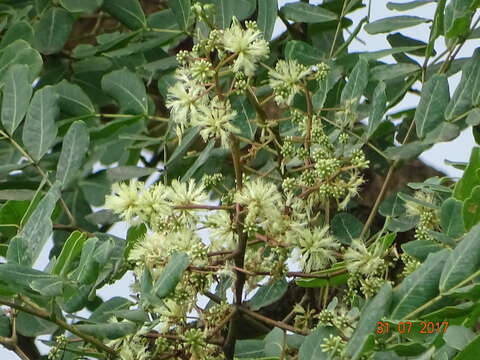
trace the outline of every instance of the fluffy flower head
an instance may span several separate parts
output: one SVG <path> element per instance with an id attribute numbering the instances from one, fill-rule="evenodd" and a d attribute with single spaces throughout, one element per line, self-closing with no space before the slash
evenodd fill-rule
<path id="1" fill-rule="evenodd" d="M 229 102 L 220 100 L 216 97 L 207 105 L 201 107 L 199 115 L 195 121 L 192 121 L 192 125 L 198 125 L 202 127 L 200 134 L 205 141 L 211 138 L 215 138 L 220 139 L 223 147 L 228 147 L 228 140 L 230 133 L 236 133 L 238 130 L 232 123 L 236 115 L 236 111 L 232 110 Z"/>
<path id="2" fill-rule="evenodd" d="M 351 272 L 356 273 L 360 273 L 364 275 L 370 275 L 375 273 L 384 264 L 384 260 L 378 254 L 370 252 L 362 241 L 358 240 L 353 240 L 350 247 L 344 254 L 344 258 L 347 268 Z"/>
<path id="3" fill-rule="evenodd" d="M 283 208 L 282 198 L 276 187 L 273 183 L 269 183 L 260 178 L 258 178 L 252 181 L 247 181 L 244 185 L 243 189 L 235 194 L 235 201 L 247 207 L 248 211 L 245 221 L 248 229 L 249 226 L 253 226 L 259 221 L 262 223 L 269 222 L 281 216 L 280 208 Z"/>
<path id="4" fill-rule="evenodd" d="M 272 88 L 275 91 L 276 95 L 275 99 L 278 104 L 283 104 L 290 105 L 294 97 L 301 89 L 301 83 L 306 77 L 312 74 L 311 68 L 299 63 L 295 60 L 279 60 L 276 65 L 276 68 L 269 71 L 269 83 Z"/>
<path id="5" fill-rule="evenodd" d="M 296 245 L 294 252 L 306 273 L 310 272 L 320 270 L 325 268 L 336 261 L 335 255 L 340 246 L 337 240 L 329 234 L 329 229 L 327 226 L 320 229 L 314 229 L 313 231 L 304 228 L 296 230 L 294 237 Z"/>
<path id="6" fill-rule="evenodd" d="M 190 122 L 196 120 L 199 114 L 200 107 L 206 103 L 206 97 L 202 95 L 205 91 L 204 87 L 200 85 L 189 76 L 188 71 L 184 69 L 178 72 L 177 75 L 178 81 L 173 86 L 169 88 L 167 97 L 166 106 L 170 111 L 172 120 L 178 125 L 178 132 L 183 132 L 184 128 L 189 126 Z"/>
<path id="7" fill-rule="evenodd" d="M 247 76 L 252 76 L 255 70 L 255 66 L 259 61 L 267 56 L 269 52 L 269 47 L 267 42 L 263 37 L 262 32 L 257 27 L 255 23 L 251 22 L 247 23 L 247 28 L 244 30 L 241 26 L 238 20 L 234 17 L 231 27 L 224 31 L 222 39 L 222 43 L 225 50 L 231 53 L 237 54 L 233 68 L 234 72 L 243 70 Z"/>
<path id="8" fill-rule="evenodd" d="M 105 202 L 105 207 L 111 210 L 127 222 L 129 222 L 140 213 L 140 209 L 138 201 L 138 195 L 143 189 L 143 185 L 136 180 L 132 180 L 128 183 L 116 183 L 112 185 L 112 194 L 107 196 Z"/>

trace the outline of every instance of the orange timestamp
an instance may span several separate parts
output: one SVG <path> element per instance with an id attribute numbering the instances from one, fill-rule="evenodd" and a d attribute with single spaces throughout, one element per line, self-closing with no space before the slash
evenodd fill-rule
<path id="1" fill-rule="evenodd" d="M 410 321 L 400 321 L 395 324 L 389 322 L 379 321 L 377 323 L 376 334 L 380 335 L 385 334 L 396 332 L 400 334 L 408 334 L 416 332 L 422 334 L 445 333 L 449 325 L 448 321 L 437 322 L 429 321 L 422 321 L 414 323 Z"/>

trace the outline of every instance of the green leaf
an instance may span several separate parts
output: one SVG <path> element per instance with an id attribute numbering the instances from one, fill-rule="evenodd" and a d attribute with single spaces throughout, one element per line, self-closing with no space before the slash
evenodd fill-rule
<path id="1" fill-rule="evenodd" d="M 85 93 L 78 85 L 70 83 L 64 79 L 54 87 L 59 96 L 59 105 L 61 112 L 72 116 L 73 117 L 81 116 L 95 113 L 95 108 L 90 99 Z"/>
<path id="2" fill-rule="evenodd" d="M 103 9 L 116 19 L 132 30 L 140 29 L 146 27 L 146 20 L 145 15 L 141 6 L 138 0 L 103 0 Z"/>
<path id="3" fill-rule="evenodd" d="M 476 336 L 473 331 L 463 326 L 453 325 L 449 325 L 443 337 L 444 341 L 451 347 L 455 349 L 460 351 L 464 349 L 468 344 L 474 340 Z"/>
<path id="4" fill-rule="evenodd" d="M 414 272 L 405 278 L 399 286 L 394 291 L 392 302 L 392 308 L 390 317 L 393 319 L 401 319 L 408 318 L 416 309 L 425 304 L 430 300 L 438 295 L 438 286 L 440 279 L 440 273 L 450 252 L 447 250 L 443 250 L 429 255 L 423 264 Z"/>
<path id="5" fill-rule="evenodd" d="M 19 312 L 16 318 L 17 331 L 22 335 L 28 337 L 35 337 L 41 335 L 51 334 L 57 330 L 58 326 L 50 321 L 44 320 L 35 316 L 28 314 L 24 312 Z"/>
<path id="6" fill-rule="evenodd" d="M 402 356 L 402 357 L 397 359 L 404 359 L 404 357 L 411 357 L 419 355 L 423 353 L 427 350 L 426 346 L 422 343 L 416 341 L 412 342 L 406 342 L 394 344 L 387 347 L 386 350 L 393 350 L 395 354 Z M 387 353 L 389 357 L 387 358 L 390 360 L 391 354 Z"/>
<path id="7" fill-rule="evenodd" d="M 200 132 L 200 127 L 196 126 L 188 129 L 182 138 L 179 145 L 177 146 L 172 154 L 168 160 L 165 166 L 173 165 L 185 154 L 190 147 L 196 140 Z"/>
<path id="8" fill-rule="evenodd" d="M 264 0 L 258 2 L 258 7 L 257 22 L 259 29 L 264 33 L 264 38 L 268 41 L 271 39 L 277 17 L 278 5 L 278 0 Z"/>
<path id="9" fill-rule="evenodd" d="M 6 314 L 0 314 L 0 336 L 5 337 L 10 337 L 11 335 L 11 324 L 10 317 L 5 315 Z"/>
<path id="10" fill-rule="evenodd" d="M 145 86 L 141 79 L 134 73 L 125 68 L 123 69 L 114 71 L 106 75 L 102 79 L 102 89 L 116 100 L 123 112 L 134 114 L 148 114 L 148 104 Z"/>
<path id="11" fill-rule="evenodd" d="M 92 224 L 98 225 L 102 225 L 113 224 L 119 221 L 121 221 L 121 218 L 111 210 L 100 210 L 85 216 L 86 220 Z"/>
<path id="12" fill-rule="evenodd" d="M 74 22 L 74 20 L 70 13 L 58 7 L 52 7 L 44 13 L 42 15 L 39 22 L 35 25 L 35 40 L 36 48 L 43 54 L 48 55 L 56 53 L 62 50 L 70 35 Z"/>
<path id="13" fill-rule="evenodd" d="M 405 243 L 401 245 L 402 250 L 409 255 L 423 262 L 427 257 L 430 253 L 434 253 L 445 248 L 437 242 L 432 240 L 416 240 L 410 241 Z"/>
<path id="14" fill-rule="evenodd" d="M 405 213 L 406 210 L 404 201 L 398 197 L 396 193 L 390 196 L 382 202 L 379 208 L 379 212 L 382 216 L 386 217 L 388 216 L 392 217 L 396 217 L 401 215 Z"/>
<path id="15" fill-rule="evenodd" d="M 285 293 L 288 287 L 288 284 L 285 278 L 282 278 L 274 282 L 263 286 L 255 293 L 249 303 L 250 308 L 254 311 L 258 310 L 261 308 L 269 305 L 280 299 Z"/>
<path id="16" fill-rule="evenodd" d="M 443 321 L 446 319 L 450 319 L 455 318 L 462 317 L 471 313 L 475 306 L 474 302 L 468 301 L 469 302 L 464 302 L 457 305 L 445 306 L 439 309 L 427 314 L 422 315 L 422 319 L 426 320 L 439 321 Z"/>
<path id="17" fill-rule="evenodd" d="M 321 346 L 328 337 L 333 334 L 333 329 L 326 327 L 318 327 L 308 335 L 305 339 L 299 350 L 299 360 L 326 360 L 331 358 L 328 352 L 324 352 Z"/>
<path id="18" fill-rule="evenodd" d="M 413 196 L 409 195 L 405 193 L 399 192 L 398 195 L 400 198 L 406 202 L 411 202 L 430 209 L 437 210 L 438 208 L 438 206 L 430 202 L 419 199 Z"/>
<path id="19" fill-rule="evenodd" d="M 61 307 L 65 312 L 72 313 L 79 311 L 84 308 L 87 304 L 89 295 L 93 287 L 89 285 L 69 286 L 67 285 L 64 291 L 63 298 L 58 300 Z"/>
<path id="20" fill-rule="evenodd" d="M 468 33 L 470 26 L 470 22 L 476 6 L 476 1 L 466 0 L 451 0 L 445 8 L 444 22 L 445 38 L 452 38 L 464 35 Z"/>
<path id="21" fill-rule="evenodd" d="M 342 76 L 339 67 L 336 67 L 329 63 L 330 69 L 328 72 L 327 78 L 319 83 L 319 86 L 317 91 L 313 93 L 312 100 L 314 110 L 317 111 L 321 109 L 324 105 L 327 98 L 328 93 L 334 86 Z"/>
<path id="22" fill-rule="evenodd" d="M 189 265 L 190 261 L 188 255 L 184 253 L 176 253 L 171 256 L 169 261 L 163 270 L 158 279 L 155 283 L 152 290 L 160 299 L 167 297 L 175 288 L 177 284 L 181 279 L 184 271 L 186 270 Z"/>
<path id="23" fill-rule="evenodd" d="M 204 165 L 207 160 L 209 159 L 212 149 L 214 148 L 215 142 L 214 140 L 210 140 L 207 145 L 202 151 L 197 158 L 193 164 L 181 178 L 181 182 L 187 182 L 195 173 L 200 167 Z"/>
<path id="24" fill-rule="evenodd" d="M 453 198 L 450 198 L 443 202 L 441 209 L 440 216 L 440 223 L 445 234 L 446 235 L 453 238 L 457 238 L 463 234 L 465 230 L 464 219 L 462 215 L 462 209 L 463 203 L 460 201 Z"/>
<path id="25" fill-rule="evenodd" d="M 142 325 L 146 322 L 149 321 L 149 317 L 148 313 L 140 309 L 136 309 L 134 310 L 119 310 L 114 312 L 113 316 L 114 316 L 125 319 L 129 321 L 137 323 L 141 325 Z"/>
<path id="26" fill-rule="evenodd" d="M 36 79 L 42 68 L 42 64 L 43 64 L 41 55 L 34 49 L 30 45 L 30 44 L 23 40 L 17 40 L 1 51 L 0 58 L 0 86 L 3 86 L 5 80 L 4 78 L 6 72 L 11 65 L 18 64 L 24 64 L 29 66 L 29 79 L 31 83 Z"/>
<path id="27" fill-rule="evenodd" d="M 321 51 L 317 49 L 305 42 L 297 40 L 292 40 L 287 42 L 284 52 L 285 54 L 285 58 L 288 59 L 296 60 L 300 63 L 306 65 L 312 65 L 320 63 L 324 55 Z"/>
<path id="28" fill-rule="evenodd" d="M 295 3 L 289 4 L 284 5 L 281 9 L 282 14 L 288 19 L 296 22 L 313 23 L 320 23 L 338 20 L 338 16 L 334 13 L 321 7 L 302 2 Z"/>
<path id="29" fill-rule="evenodd" d="M 176 20 L 176 16 L 171 9 L 166 9 L 154 13 L 149 15 L 147 21 L 147 25 L 155 29 L 156 38 L 160 39 L 164 42 L 167 42 L 172 39 L 180 35 L 181 35 L 181 30 Z M 163 30 L 158 32 L 158 29 Z"/>
<path id="30" fill-rule="evenodd" d="M 173 12 L 178 23 L 181 29 L 185 31 L 188 27 L 190 23 L 191 11 L 191 0 L 169 0 L 168 3 L 169 7 Z"/>
<path id="31" fill-rule="evenodd" d="M 235 343 L 235 358 L 257 359 L 261 358 L 265 356 L 264 349 L 264 341 L 260 340 L 253 340 L 250 339 L 246 340 L 237 340 Z"/>
<path id="32" fill-rule="evenodd" d="M 441 274 L 439 286 L 441 293 L 445 293 L 455 287 L 459 286 L 459 284 L 477 271 L 480 266 L 480 243 L 478 240 L 480 237 L 480 225 L 477 225 L 470 230 L 459 244 L 455 248 L 448 258 Z"/>
<path id="33" fill-rule="evenodd" d="M 400 33 L 396 33 L 387 35 L 387 39 L 390 44 L 392 48 L 401 47 L 415 47 L 417 46 L 421 47 L 417 50 L 407 50 L 406 53 L 422 57 L 425 56 L 425 52 L 428 44 L 424 42 L 404 35 Z M 409 62 L 415 64 L 415 61 L 412 61 L 410 58 L 401 56 L 403 57 L 398 58 L 398 62 L 404 62 L 402 61 Z M 432 55 L 436 55 L 436 51 L 432 51 Z"/>
<path id="34" fill-rule="evenodd" d="M 284 331 L 276 327 L 266 335 L 264 339 L 265 346 L 264 347 L 264 355 L 268 357 L 268 356 L 275 357 L 281 356 L 282 353 L 285 346 L 285 335 Z"/>
<path id="35" fill-rule="evenodd" d="M 40 279 L 32 281 L 30 285 L 33 290 L 38 291 L 41 295 L 49 297 L 54 297 L 63 295 L 64 281 L 59 278 L 52 281 L 52 279 Z"/>
<path id="36" fill-rule="evenodd" d="M 331 226 L 331 230 L 333 235 L 343 244 L 348 245 L 355 239 L 359 237 L 363 228 L 363 224 L 354 216 L 348 213 L 339 213 L 332 219 Z"/>
<path id="37" fill-rule="evenodd" d="M 477 173 L 477 171 L 480 167 L 480 147 L 476 147 L 472 149 L 472 150 L 468 165 L 467 166 L 462 177 L 455 186 L 453 196 L 457 199 L 463 201 L 469 197 L 472 191 L 476 186 L 480 185 L 480 177 Z"/>
<path id="38" fill-rule="evenodd" d="M 233 2 L 233 12 L 235 17 L 239 20 L 243 20 L 247 19 L 251 17 L 255 11 L 257 7 L 257 1 L 255 0 L 240 0 Z"/>
<path id="39" fill-rule="evenodd" d="M 157 73 L 175 69 L 178 65 L 178 60 L 177 62 L 176 56 L 168 56 L 170 57 L 163 58 L 150 63 L 146 64 L 141 67 L 147 72 L 145 73 L 150 74 L 153 76 Z"/>
<path id="40" fill-rule="evenodd" d="M 472 95 L 476 84 L 480 84 L 480 51 L 477 49 L 471 59 L 462 69 L 462 77 L 445 111 L 445 117 L 447 121 L 454 121 L 459 116 L 464 114 L 472 107 L 473 99 Z"/>
<path id="41" fill-rule="evenodd" d="M 407 11 L 415 8 L 421 6 L 425 5 L 429 3 L 435 2 L 437 0 L 416 0 L 404 3 L 400 3 L 388 2 L 386 6 L 390 10 L 403 11 Z"/>
<path id="42" fill-rule="evenodd" d="M 137 330 L 137 326 L 135 323 L 122 321 L 124 322 L 113 323 L 93 324 L 80 324 L 75 326 L 83 332 L 87 333 L 96 337 L 96 338 L 103 339 L 105 338 L 111 340 L 117 339 L 133 333 Z"/>
<path id="43" fill-rule="evenodd" d="M 98 264 L 94 261 L 93 256 L 98 242 L 98 238 L 88 238 L 84 243 L 82 250 L 79 264 L 72 275 L 72 278 L 77 280 L 81 284 L 91 284 L 97 279 L 98 275 Z"/>
<path id="44" fill-rule="evenodd" d="M 4 226 L 7 224 L 16 225 L 20 225 L 21 221 L 28 209 L 30 202 L 28 201 L 6 201 L 0 208 L 0 224 L 3 225 L 1 229 L 2 237 L 9 239 L 13 237 L 17 234 L 17 227 L 13 226 Z"/>
<path id="45" fill-rule="evenodd" d="M 0 200 L 32 200 L 35 195 L 35 191 L 31 190 L 24 189 L 20 189 L 16 190 L 12 189 L 13 190 L 0 190 Z"/>
<path id="46" fill-rule="evenodd" d="M 425 56 L 432 56 L 435 51 L 435 40 L 441 35 L 443 35 L 444 10 L 445 8 L 446 0 L 439 0 L 435 12 L 433 22 L 431 29 L 429 38 L 427 48 L 425 52 Z"/>
<path id="47" fill-rule="evenodd" d="M 460 353 L 458 353 L 454 360 L 472 360 L 477 358 L 479 349 L 480 347 L 480 336 L 476 336 Z"/>
<path id="48" fill-rule="evenodd" d="M 55 284 L 62 283 L 62 281 L 59 277 L 45 273 L 41 271 L 33 269 L 28 266 L 25 266 L 13 263 L 4 264 L 0 264 L 0 283 L 6 283 L 11 288 L 24 293 L 28 291 L 27 293 L 31 294 L 33 289 L 47 296 L 50 296 L 48 287 L 55 286 Z M 43 284 L 42 288 L 32 286 L 35 282 Z"/>
<path id="49" fill-rule="evenodd" d="M 67 10 L 70 12 L 93 13 L 102 5 L 103 0 L 80 0 L 82 1 L 74 0 L 60 0 L 61 5 Z"/>
<path id="50" fill-rule="evenodd" d="M 32 26 L 28 22 L 24 21 L 19 21 L 11 25 L 2 37 L 0 44 L 0 49 L 2 49 L 9 45 L 15 41 L 21 39 L 29 43 L 32 43 L 34 38 L 34 30 Z"/>
<path id="51" fill-rule="evenodd" d="M 387 103 L 386 88 L 385 83 L 381 81 L 376 87 L 373 96 L 372 105 L 366 134 L 368 138 L 373 134 L 378 127 L 386 111 L 387 107 Z"/>
<path id="52" fill-rule="evenodd" d="M 367 24 L 364 28 L 366 32 L 370 34 L 389 33 L 396 30 L 410 27 L 418 25 L 430 21 L 427 19 L 415 16 L 410 16 L 404 15 L 402 16 L 397 16 L 384 18 Z"/>
<path id="53" fill-rule="evenodd" d="M 72 180 L 82 165 L 86 153 L 87 153 L 89 145 L 89 135 L 87 127 L 83 121 L 75 121 L 70 127 L 64 138 L 61 152 L 57 167 L 56 179 L 60 181 L 65 188 Z"/>
<path id="54" fill-rule="evenodd" d="M 133 305 L 132 302 L 125 298 L 117 296 L 114 296 L 97 307 L 92 313 L 89 318 L 89 321 L 100 323 L 101 322 L 108 322 L 113 315 L 119 311 L 129 309 Z"/>
<path id="55" fill-rule="evenodd" d="M 22 139 L 26 149 L 32 158 L 37 161 L 41 159 L 54 143 L 57 135 L 57 128 L 55 120 L 59 112 L 58 103 L 58 95 L 51 86 L 47 86 L 37 91 L 36 91 L 29 106 L 24 126 Z"/>
<path id="56" fill-rule="evenodd" d="M 29 70 L 27 65 L 22 65 L 18 64 L 10 67 L 5 76 L 5 85 L 3 90 L 3 94 L 1 114 L 1 120 L 2 124 L 9 135 L 13 135 L 14 131 L 22 121 L 25 116 L 32 93 L 32 85 L 29 79 Z"/>
<path id="57" fill-rule="evenodd" d="M 7 258 L 9 262 L 14 262 L 23 265 L 32 266 L 40 254 L 41 250 L 48 239 L 52 231 L 52 225 L 51 216 L 57 201 L 60 197 L 60 185 L 57 181 L 38 204 L 16 237 L 11 240 L 7 253 Z"/>
<path id="58" fill-rule="evenodd" d="M 404 78 L 411 75 L 416 72 L 420 71 L 422 69 L 418 65 L 409 63 L 399 63 L 397 64 L 393 64 L 379 65 L 371 69 L 370 75 L 372 79 L 378 81 L 382 81 L 394 79 L 399 78 Z"/>
<path id="59" fill-rule="evenodd" d="M 138 224 L 140 225 L 135 225 L 130 227 L 127 232 L 127 239 L 126 237 L 127 244 L 125 248 L 124 257 L 126 259 L 128 259 L 128 256 L 131 250 L 138 242 L 139 240 L 143 238 L 147 231 L 147 228 L 145 224 Z"/>
<path id="60" fill-rule="evenodd" d="M 456 125 L 451 123 L 443 122 L 436 126 L 432 131 L 428 132 L 423 141 L 424 144 L 436 144 L 442 142 L 447 142 L 452 140 L 456 138 L 460 135 L 460 128 Z"/>
<path id="61" fill-rule="evenodd" d="M 236 115 L 233 121 L 233 125 L 240 130 L 239 136 L 240 135 L 248 139 L 253 139 L 257 129 L 257 125 L 255 121 L 257 114 L 254 107 L 247 98 L 243 95 L 234 95 L 230 97 L 230 101 L 233 109 L 236 111 Z"/>
<path id="62" fill-rule="evenodd" d="M 341 103 L 344 104 L 348 101 L 355 99 L 359 100 L 365 89 L 367 85 L 368 81 L 369 74 L 368 61 L 362 57 L 361 57 L 353 69 L 348 78 L 348 81 L 343 90 L 341 94 Z"/>
<path id="63" fill-rule="evenodd" d="M 158 170 L 155 168 L 151 168 L 132 166 L 116 166 L 118 167 L 111 168 L 106 171 L 107 175 L 107 179 L 113 182 L 119 182 L 131 179 L 150 175 L 156 172 Z"/>
<path id="64" fill-rule="evenodd" d="M 57 259 L 56 259 L 53 267 L 51 273 L 57 275 L 65 276 L 70 270 L 74 260 L 81 254 L 83 246 L 87 238 L 88 237 L 79 231 L 73 231 L 67 239 L 64 244 L 61 252 Z"/>
<path id="65" fill-rule="evenodd" d="M 480 222 L 480 186 L 476 186 L 472 191 L 469 197 L 464 201 L 463 208 L 463 217 L 466 229 L 469 230 L 475 225 Z"/>
<path id="66" fill-rule="evenodd" d="M 445 109 L 449 101 L 449 88 L 447 78 L 445 75 L 433 75 L 427 82 L 422 90 L 422 95 L 414 117 L 416 128 L 418 138 L 423 138 L 443 121 Z"/>
<path id="67" fill-rule="evenodd" d="M 473 108 L 467 117 L 465 122 L 466 122 L 467 125 L 472 126 L 480 125 L 480 109 L 478 108 Z"/>
<path id="68" fill-rule="evenodd" d="M 232 20 L 234 14 L 233 11 L 233 2 L 230 0 L 212 0 L 215 5 L 215 25 L 220 29 L 225 29 L 229 27 Z"/>
<path id="69" fill-rule="evenodd" d="M 377 326 L 377 322 L 385 315 L 389 308 L 392 297 L 392 289 L 391 284 L 387 283 L 382 286 L 373 299 L 367 303 L 361 314 L 353 334 L 349 341 L 345 350 L 345 355 L 350 359 L 355 360 L 360 358 L 363 352 L 368 339 L 374 332 Z"/>

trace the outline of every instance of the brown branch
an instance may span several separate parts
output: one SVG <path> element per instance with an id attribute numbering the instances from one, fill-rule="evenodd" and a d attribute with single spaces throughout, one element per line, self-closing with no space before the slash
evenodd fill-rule
<path id="1" fill-rule="evenodd" d="M 236 211 L 235 218 L 236 228 L 238 236 L 238 243 L 237 248 L 233 255 L 234 262 L 236 267 L 242 269 L 244 266 L 244 260 L 247 244 L 247 239 L 243 229 L 244 214 L 241 214 L 242 209 L 238 202 L 235 206 Z M 234 356 L 235 343 L 237 336 L 238 316 L 236 310 L 232 316 L 229 325 L 229 329 L 223 347 L 225 355 L 228 360 L 233 360 Z M 232 133 L 231 140 L 231 146 L 232 158 L 234 166 L 236 183 L 236 190 L 241 191 L 243 186 L 242 177 L 242 169 L 240 157 L 239 141 Z M 238 307 L 242 304 L 243 290 L 246 279 L 246 274 L 240 271 L 236 270 L 235 293 L 235 302 Z"/>
<path id="2" fill-rule="evenodd" d="M 241 312 L 253 318 L 261 321 L 265 323 L 266 324 L 299 334 L 304 335 L 308 335 L 309 333 L 308 331 L 296 328 L 280 321 L 277 321 L 260 314 L 250 310 L 244 307 L 241 306 L 237 308 Z"/>
<path id="3" fill-rule="evenodd" d="M 13 309 L 19 310 L 29 314 L 48 321 L 53 323 L 75 335 L 81 338 L 86 342 L 90 343 L 95 346 L 99 350 L 105 352 L 112 355 L 116 355 L 116 351 L 113 349 L 107 346 L 102 342 L 96 338 L 85 333 L 61 319 L 57 318 L 54 314 L 51 314 L 47 311 L 41 308 L 29 301 L 27 305 L 21 305 L 7 299 L 0 297 L 0 304 L 7 306 Z M 25 303 L 25 299 L 23 299 Z"/>
<path id="4" fill-rule="evenodd" d="M 15 339 L 13 334 L 12 333 L 12 337 L 6 337 L 0 336 L 0 344 L 1 344 L 7 349 L 16 353 L 19 358 L 23 360 L 30 360 L 30 359 L 22 350 Z"/>

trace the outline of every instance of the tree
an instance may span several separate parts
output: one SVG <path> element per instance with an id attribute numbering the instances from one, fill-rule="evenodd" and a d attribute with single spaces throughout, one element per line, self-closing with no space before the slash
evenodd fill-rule
<path id="1" fill-rule="evenodd" d="M 1 124 L 0 135 L 0 320 L 0 343 L 23 359 L 43 359 L 33 341 L 40 335 L 48 335 L 49 359 L 103 358 L 108 359 L 399 359 L 415 356 L 436 359 L 474 359 L 480 350 L 478 326 L 480 259 L 480 147 L 473 148 L 469 164 L 454 164 L 465 171 L 458 183 L 418 163 L 417 157 L 436 143 L 452 140 L 469 127 L 477 139 L 480 120 L 480 59 L 478 50 L 469 58 L 456 58 L 462 46 L 479 35 L 479 0 L 388 2 L 387 7 L 401 15 L 371 22 L 362 0 L 325 0 L 319 6 L 304 0 L 278 7 L 277 0 L 174 0 L 142 3 L 137 0 L 31 1 L 2 1 L 2 37 L 0 43 Z M 371 34 L 386 34 L 391 47 L 382 51 L 348 52 L 362 28 Z M 101 300 L 95 291 L 127 275 L 134 274 L 133 286 L 121 296 Z M 428 43 L 405 36 L 401 29 L 429 23 Z M 54 242 L 49 264 L 39 269 L 36 259 L 50 238 Z M 109 234 L 109 229 L 121 220 L 129 224 L 126 239 Z M 433 2 L 436 9 L 429 19 L 414 16 L 416 8 Z M 409 93 L 418 96 L 414 107 L 397 111 L 397 106 Z M 286 31 L 272 39 L 276 19 L 284 23 Z M 347 17 L 362 10 L 368 15 L 356 24 Z M 450 88 L 448 79 L 461 71 L 460 84 Z M 84 309 L 90 310 L 88 319 L 77 315 Z M 404 176 L 415 167 L 422 171 Z M 438 50 L 442 40 L 447 50 Z"/>

